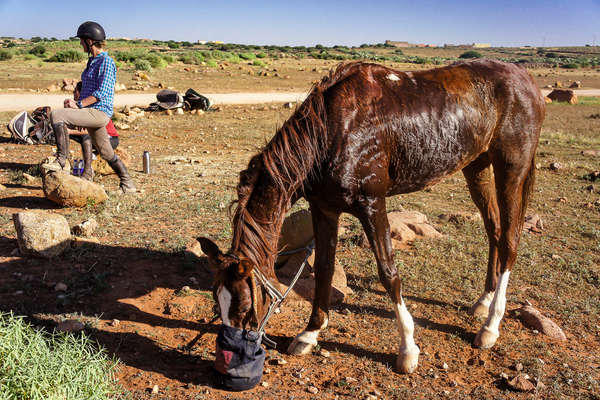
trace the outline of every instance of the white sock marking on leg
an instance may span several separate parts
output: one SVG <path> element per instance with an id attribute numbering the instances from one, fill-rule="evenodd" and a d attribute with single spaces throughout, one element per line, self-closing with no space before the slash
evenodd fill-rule
<path id="1" fill-rule="evenodd" d="M 506 293 L 510 275 L 510 271 L 505 271 L 500 277 L 499 282 L 489 309 L 489 314 L 483 328 L 499 336 L 499 325 L 504 315 L 506 304 Z"/>
<path id="2" fill-rule="evenodd" d="M 317 339 L 319 334 L 321 330 L 326 328 L 328 324 L 328 318 L 326 315 L 320 329 L 319 329 L 312 331 L 304 331 L 297 335 L 295 339 L 300 342 L 309 344 L 313 345 L 317 345 Z"/>
<path id="3" fill-rule="evenodd" d="M 232 294 L 223 286 L 217 290 L 217 295 L 218 301 L 221 314 L 222 323 L 228 326 L 231 326 L 229 319 L 229 311 L 231 304 Z"/>
<path id="4" fill-rule="evenodd" d="M 401 339 L 400 348 L 400 353 L 412 353 L 416 351 L 418 355 L 419 350 L 414 341 L 413 332 L 414 334 L 414 323 L 411 315 L 408 311 L 402 298 L 400 304 L 396 304 L 394 309 L 397 318 L 398 328 L 400 335 Z"/>
<path id="5" fill-rule="evenodd" d="M 495 292 L 484 292 L 477 301 L 476 304 L 480 304 L 489 308 L 490 304 L 493 299 Z"/>

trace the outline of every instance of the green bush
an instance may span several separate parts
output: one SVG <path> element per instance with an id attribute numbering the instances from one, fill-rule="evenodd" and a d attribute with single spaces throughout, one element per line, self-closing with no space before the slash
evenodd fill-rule
<path id="1" fill-rule="evenodd" d="M 259 61 L 258 59 L 253 61 L 253 65 L 256 66 L 265 67 L 267 65 L 264 61 L 260 60 Z"/>
<path id="2" fill-rule="evenodd" d="M 7 48 L 11 48 L 16 47 L 16 44 L 13 42 L 9 42 L 6 46 Z"/>
<path id="3" fill-rule="evenodd" d="M 31 49 L 30 48 L 29 53 L 39 57 L 43 56 L 46 52 L 46 47 L 40 44 L 35 46 Z"/>
<path id="4" fill-rule="evenodd" d="M 250 53 L 248 52 L 246 53 L 241 53 L 237 55 L 242 59 L 247 60 L 253 60 L 257 57 L 256 56 L 254 53 Z"/>
<path id="5" fill-rule="evenodd" d="M 212 59 L 208 59 L 210 60 L 206 60 L 206 65 L 210 67 L 217 67 L 217 63 L 216 60 Z"/>
<path id="6" fill-rule="evenodd" d="M 261 53 L 257 53 L 256 56 L 258 58 L 266 58 L 267 56 L 267 54 L 263 52 L 259 52 Z"/>
<path id="7" fill-rule="evenodd" d="M 20 317 L 0 313 L 0 399 L 26 399 L 31 400 L 54 399 L 102 399 L 111 398 L 119 394 L 115 376 L 117 364 L 114 360 L 110 360 L 103 349 L 97 350 L 86 336 L 76 337 L 70 334 L 49 334 L 33 328 Z"/>
<path id="8" fill-rule="evenodd" d="M 576 69 L 580 67 L 580 65 L 576 63 L 569 63 L 561 65 L 561 68 L 568 69 Z"/>
<path id="9" fill-rule="evenodd" d="M 77 62 L 81 61 L 85 59 L 85 55 L 81 52 L 74 50 L 64 50 L 62 51 L 57 51 L 52 57 L 47 60 L 50 62 L 62 62 L 66 63 Z"/>
<path id="10" fill-rule="evenodd" d="M 25 54 L 24 56 L 24 60 L 33 60 L 39 58 L 35 56 L 36 55 L 30 54 Z"/>
<path id="11" fill-rule="evenodd" d="M 169 64 L 173 63 L 175 61 L 175 57 L 171 55 L 162 55 L 162 58 Z"/>
<path id="12" fill-rule="evenodd" d="M 174 42 L 170 42 L 167 44 L 169 48 L 173 49 L 177 49 L 181 46 L 178 43 Z"/>
<path id="13" fill-rule="evenodd" d="M 134 62 L 134 67 L 136 70 L 150 72 L 152 71 L 152 67 L 151 62 L 145 59 L 139 59 Z"/>
<path id="14" fill-rule="evenodd" d="M 167 62 L 159 55 L 155 53 L 150 53 L 146 55 L 142 58 L 146 60 L 151 64 L 149 65 L 153 68 L 161 69 L 167 66 Z"/>
<path id="15" fill-rule="evenodd" d="M 13 55 L 14 54 L 10 51 L 6 50 L 1 49 L 3 50 L 0 50 L 0 61 L 3 61 L 12 59 Z"/>
<path id="16" fill-rule="evenodd" d="M 130 62 L 134 62 L 139 59 L 147 57 L 148 53 L 143 49 L 135 49 L 128 51 L 118 51 L 114 53 L 114 59 L 118 61 Z"/>
<path id="17" fill-rule="evenodd" d="M 463 53 L 459 56 L 459 58 L 464 59 L 477 58 L 481 58 L 482 56 L 479 52 L 472 50 L 470 50 Z"/>

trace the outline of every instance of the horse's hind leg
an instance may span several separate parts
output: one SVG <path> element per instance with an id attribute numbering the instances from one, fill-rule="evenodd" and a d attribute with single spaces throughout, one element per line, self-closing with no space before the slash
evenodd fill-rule
<path id="1" fill-rule="evenodd" d="M 535 143 L 524 143 L 516 148 L 512 146 L 498 144 L 499 151 L 489 150 L 494 169 L 496 192 L 500 215 L 501 234 L 498 243 L 498 260 L 500 267 L 500 275 L 493 299 L 490 305 L 488 318 L 476 336 L 474 343 L 476 347 L 488 348 L 494 345 L 499 335 L 499 326 L 504 314 L 506 302 L 506 293 L 511 270 L 516 260 L 517 251 L 529 195 L 533 185 L 535 168 L 534 164 Z"/>
<path id="2" fill-rule="evenodd" d="M 489 250 L 487 274 L 483 294 L 470 309 L 470 313 L 477 316 L 487 317 L 491 301 L 492 301 L 497 284 L 500 270 L 500 266 L 498 262 L 498 243 L 501 234 L 500 221 L 500 216 L 496 196 L 496 191 L 494 182 L 494 178 L 488 153 L 484 153 L 462 170 L 466 179 L 472 199 L 480 211 L 488 237 L 489 243 Z"/>
<path id="3" fill-rule="evenodd" d="M 387 218 L 385 203 L 385 198 L 368 198 L 362 206 L 357 215 L 367 236 L 378 265 L 378 271 L 381 282 L 393 301 L 401 340 L 399 352 L 396 362 L 396 369 L 403 373 L 412 373 L 418 365 L 419 349 L 416 345 L 413 338 L 414 328 L 413 320 L 403 300 L 401 282 L 393 260 L 389 222 Z"/>
<path id="4" fill-rule="evenodd" d="M 307 327 L 302 333 L 298 334 L 288 348 L 288 353 L 298 355 L 302 355 L 310 353 L 317 344 L 317 339 L 320 331 L 326 327 L 328 323 L 328 314 L 332 279 L 334 271 L 336 249 L 339 217 L 339 213 L 328 214 L 322 211 L 315 204 L 311 203 L 311 210 L 315 240 L 315 263 L 314 267 L 315 275 L 315 292 L 313 303 L 312 312 Z"/>

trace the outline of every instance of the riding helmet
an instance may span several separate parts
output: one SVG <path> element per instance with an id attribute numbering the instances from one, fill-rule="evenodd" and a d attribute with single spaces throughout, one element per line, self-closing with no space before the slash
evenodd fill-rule
<path id="1" fill-rule="evenodd" d="M 90 39 L 96 42 L 104 41 L 106 37 L 105 32 L 101 25 L 95 22 L 91 21 L 86 21 L 79 26 L 76 37 L 86 39 Z"/>

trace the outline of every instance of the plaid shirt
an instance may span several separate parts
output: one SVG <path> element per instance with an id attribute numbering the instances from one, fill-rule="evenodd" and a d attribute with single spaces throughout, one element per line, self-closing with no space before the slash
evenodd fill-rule
<path id="1" fill-rule="evenodd" d="M 90 57 L 86 67 L 81 76 L 82 84 L 82 88 L 80 98 L 84 99 L 90 96 L 93 96 L 99 101 L 89 106 L 104 112 L 111 118 L 113 111 L 114 88 L 116 80 L 116 67 L 112 58 L 110 58 L 106 52 L 102 52 L 95 57 Z"/>

